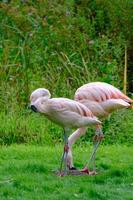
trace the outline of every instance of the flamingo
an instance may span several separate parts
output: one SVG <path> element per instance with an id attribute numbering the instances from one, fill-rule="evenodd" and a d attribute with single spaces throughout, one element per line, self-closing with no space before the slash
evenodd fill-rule
<path id="1" fill-rule="evenodd" d="M 80 103 L 76 101 L 65 98 L 50 98 L 51 96 L 50 92 L 47 89 L 43 88 L 39 88 L 32 92 L 30 96 L 30 106 L 33 111 L 41 113 L 49 119 L 54 122 L 58 124 L 64 128 L 64 142 L 65 142 L 63 155 L 61 161 L 60 170 L 60 174 L 62 177 L 62 166 L 64 161 L 65 171 L 63 173 L 67 174 L 68 170 L 70 167 L 69 162 L 67 158 L 69 150 L 68 139 L 67 133 L 69 128 L 79 128 L 79 126 L 81 130 L 90 125 L 98 126 L 97 127 L 97 131 L 101 133 L 101 122 L 92 113 L 87 107 Z"/>
<path id="2" fill-rule="evenodd" d="M 109 116 L 113 111 L 124 108 L 133 108 L 130 103 L 133 103 L 133 100 L 121 92 L 120 90 L 113 86 L 107 83 L 103 82 L 93 82 L 84 85 L 77 89 L 75 93 L 74 100 L 75 100 L 81 103 L 91 110 L 92 113 L 97 117 L 101 118 L 105 118 Z M 73 163 L 72 150 L 72 146 L 76 141 L 79 137 L 85 134 L 87 129 L 87 127 L 83 128 L 84 127 L 77 129 L 74 133 L 69 136 L 68 140 L 69 146 L 68 158 L 71 167 L 74 167 Z M 90 161 L 95 160 L 95 157 L 97 149 L 100 143 L 102 138 L 98 138 L 97 130 L 94 139 L 94 148 L 93 153 L 90 159 Z M 83 171 L 87 171 L 90 163 L 88 162 L 83 170 Z M 103 138 L 103 134 L 101 132 L 101 134 Z"/>

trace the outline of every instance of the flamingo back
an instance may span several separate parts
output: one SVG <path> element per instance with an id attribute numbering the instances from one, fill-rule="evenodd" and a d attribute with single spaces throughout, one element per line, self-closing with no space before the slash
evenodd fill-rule
<path id="1" fill-rule="evenodd" d="M 121 99 L 129 103 L 132 103 L 133 101 L 132 99 L 131 99 L 120 91 L 120 90 L 113 86 L 109 84 L 102 82 L 92 82 L 94 83 L 89 83 L 84 85 L 77 89 L 74 99 L 77 101 L 86 100 L 84 99 L 92 101 L 99 102 L 99 103 L 110 99 Z"/>
<path id="2" fill-rule="evenodd" d="M 52 110 L 62 112 L 60 111 L 66 110 L 70 110 L 68 111 L 74 112 L 82 116 L 87 117 L 94 117 L 93 113 L 84 105 L 78 102 L 65 98 L 53 98 L 49 100 L 49 105 L 51 110 L 52 107 Z"/>
<path id="3" fill-rule="evenodd" d="M 42 113 L 48 118 L 52 121 L 64 127 L 70 127 L 77 128 L 92 125 L 96 125 L 101 124 L 101 123 L 92 113 L 87 107 L 80 103 L 66 98 L 60 98 L 44 99 L 44 97 L 40 97 L 40 98 L 36 100 L 36 101 L 33 105 L 35 106 L 38 112 Z"/>

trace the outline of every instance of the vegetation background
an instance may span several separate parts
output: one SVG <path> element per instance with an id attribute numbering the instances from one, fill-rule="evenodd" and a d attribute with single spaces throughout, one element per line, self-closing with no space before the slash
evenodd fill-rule
<path id="1" fill-rule="evenodd" d="M 113 85 L 123 90 L 124 62 L 124 53 L 126 44 L 128 51 L 128 83 L 127 88 L 129 97 L 132 97 L 133 87 L 133 63 L 132 59 L 133 29 L 133 4 L 132 0 L 116 0 L 112 1 L 104 0 L 71 0 L 67 1 L 59 0 L 4 0 L 0 2 L 0 72 L 1 76 L 0 89 L 0 144 L 25 143 L 53 144 L 62 140 L 62 129 L 56 125 L 50 122 L 46 119 L 32 113 L 28 110 L 29 96 L 32 91 L 39 87 L 44 87 L 50 90 L 53 97 L 64 97 L 73 98 L 75 92 L 78 87 L 86 83 L 93 81 L 104 81 Z M 105 123 L 103 129 L 106 136 L 104 143 L 125 143 L 129 144 L 133 143 L 133 125 L 132 121 L 133 117 L 133 111 L 123 110 L 112 115 Z M 89 129 L 87 135 L 81 139 L 84 143 L 91 140 L 93 130 Z"/>
<path id="2" fill-rule="evenodd" d="M 30 92 L 39 87 L 44 87 L 50 90 L 52 97 L 67 97 L 73 99 L 76 89 L 83 84 L 93 81 L 104 81 L 117 87 L 123 91 L 125 45 L 127 48 L 128 63 L 127 84 L 127 94 L 133 98 L 133 14 L 133 0 L 21 0 L 0 0 L 0 145 L 0 200 L 54 200 L 76 200 L 74 199 L 93 200 L 133 200 L 133 150 L 132 146 L 133 142 L 133 111 L 125 109 L 114 113 L 105 121 L 103 128 L 105 139 L 102 144 L 110 144 L 108 145 L 101 145 L 97 153 L 96 161 L 98 170 L 98 176 L 73 176 L 61 177 L 55 176 L 52 170 L 58 169 L 62 148 L 62 129 L 38 114 L 32 113 L 28 108 Z M 74 164 L 79 170 L 84 166 L 92 150 L 92 137 L 94 134 L 94 130 L 88 128 L 88 133 L 77 142 L 78 145 L 74 145 Z"/>

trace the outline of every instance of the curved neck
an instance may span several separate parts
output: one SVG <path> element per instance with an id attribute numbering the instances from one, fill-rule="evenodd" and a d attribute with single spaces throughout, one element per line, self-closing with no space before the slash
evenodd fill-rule
<path id="1" fill-rule="evenodd" d="M 74 143 L 75 143 L 78 138 L 86 133 L 87 128 L 86 127 L 82 127 L 82 128 L 77 129 L 75 132 L 70 135 L 68 139 L 69 147 L 71 148 Z"/>

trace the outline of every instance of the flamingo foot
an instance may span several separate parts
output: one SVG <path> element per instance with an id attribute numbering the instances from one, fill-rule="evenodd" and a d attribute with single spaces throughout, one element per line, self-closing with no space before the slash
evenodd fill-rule
<path id="1" fill-rule="evenodd" d="M 68 175 L 69 174 L 64 171 L 63 171 L 59 172 L 61 171 L 56 171 L 55 174 L 56 175 L 60 177 L 63 177 Z"/>
<path id="2" fill-rule="evenodd" d="M 67 175 L 66 173 L 62 172 L 61 171 L 58 175 L 59 177 L 63 177 Z"/>
<path id="3" fill-rule="evenodd" d="M 69 170 L 67 174 L 65 171 L 60 171 L 62 172 L 58 171 L 55 172 L 56 176 L 60 177 L 69 176 L 69 175 L 74 176 L 92 176 L 97 175 L 97 172 L 95 170 L 91 171 L 86 167 L 84 169 L 80 170 Z"/>
<path id="4" fill-rule="evenodd" d="M 99 174 L 95 171 L 97 170 L 93 170 L 89 172 L 90 177 L 92 175 L 93 176 Z"/>
<path id="5" fill-rule="evenodd" d="M 86 166 L 85 168 L 81 170 L 82 173 L 87 174 L 91 176 L 93 175 L 97 175 L 97 174 L 96 170 L 94 170 L 90 171 Z"/>
<path id="6" fill-rule="evenodd" d="M 82 169 L 81 172 L 87 174 L 89 174 L 90 170 L 89 172 L 89 169 L 86 167 Z"/>

